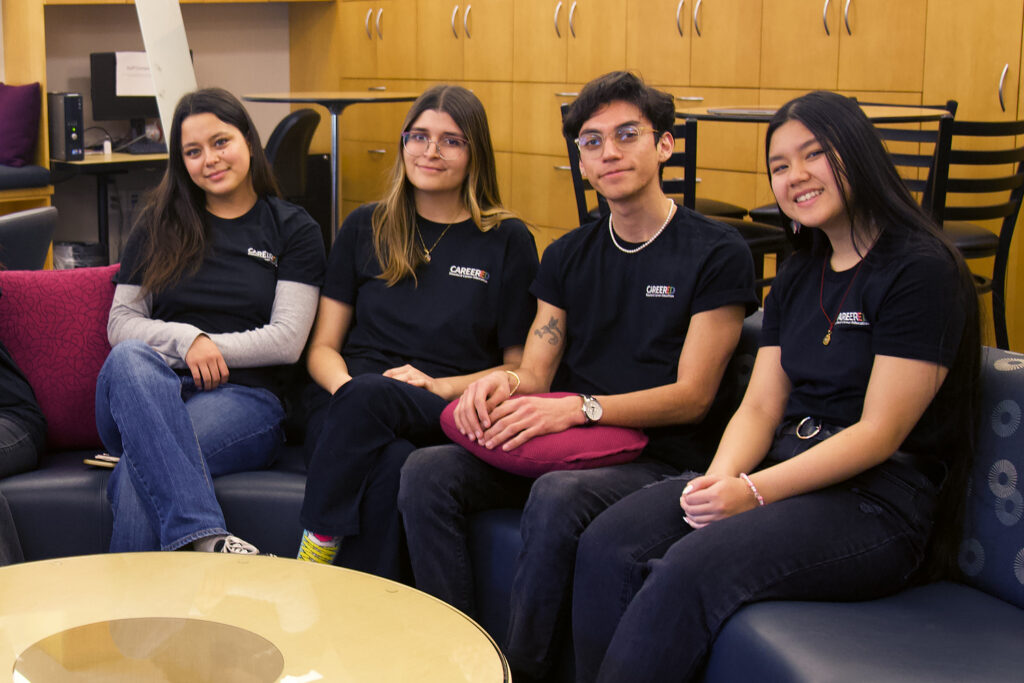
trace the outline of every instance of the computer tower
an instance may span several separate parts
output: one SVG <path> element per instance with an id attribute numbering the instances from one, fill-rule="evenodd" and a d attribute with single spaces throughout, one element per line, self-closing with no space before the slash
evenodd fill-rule
<path id="1" fill-rule="evenodd" d="M 49 131 L 50 153 L 51 158 L 66 161 L 76 161 L 84 159 L 83 98 L 79 93 L 48 93 Z"/>

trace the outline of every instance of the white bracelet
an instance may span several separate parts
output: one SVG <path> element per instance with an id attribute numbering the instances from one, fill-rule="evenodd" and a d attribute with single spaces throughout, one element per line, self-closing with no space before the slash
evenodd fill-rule
<path id="1" fill-rule="evenodd" d="M 765 502 L 763 498 L 758 491 L 756 487 L 746 473 L 740 473 L 739 476 L 749 487 L 758 503 L 759 506 L 764 506 Z"/>

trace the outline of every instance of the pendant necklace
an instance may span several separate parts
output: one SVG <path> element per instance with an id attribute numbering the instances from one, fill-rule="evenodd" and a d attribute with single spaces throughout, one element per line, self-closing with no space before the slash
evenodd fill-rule
<path id="1" fill-rule="evenodd" d="M 444 229 L 432 246 L 428 249 L 422 237 L 418 224 L 416 228 L 416 233 L 422 248 L 422 254 L 426 263 L 431 263 L 431 253 L 436 248 L 447 232 L 452 227 L 453 223 L 449 223 Z"/>
<path id="2" fill-rule="evenodd" d="M 657 239 L 667 226 L 674 214 L 675 202 L 669 198 L 669 208 L 667 217 L 656 233 L 649 239 L 645 242 L 634 248 L 626 248 L 620 245 L 615 236 L 611 214 L 610 213 L 608 222 L 611 239 L 615 247 L 620 251 L 626 254 L 634 254 L 640 251 Z"/>
<path id="3" fill-rule="evenodd" d="M 831 341 L 831 337 L 834 326 L 842 310 L 843 304 L 852 287 L 862 265 L 866 259 L 862 258 L 855 271 L 854 274 L 841 299 L 834 319 L 830 318 L 824 307 L 823 300 L 823 290 L 826 266 L 828 262 L 827 254 L 823 261 L 821 277 L 821 282 L 819 290 L 819 305 L 821 310 L 829 324 L 828 329 L 822 341 L 823 346 L 828 346 Z"/>

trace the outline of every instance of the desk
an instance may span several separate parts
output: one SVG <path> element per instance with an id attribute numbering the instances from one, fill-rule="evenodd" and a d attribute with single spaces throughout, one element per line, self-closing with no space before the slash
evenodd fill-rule
<path id="1" fill-rule="evenodd" d="M 109 261 L 109 227 L 108 204 L 108 186 L 111 175 L 149 169 L 162 171 L 166 166 L 168 157 L 167 153 L 159 154 L 135 155 L 121 153 L 103 154 L 87 153 L 82 161 L 66 161 L 51 159 L 51 172 L 55 177 L 54 182 L 59 182 L 61 177 L 65 178 L 78 175 L 95 175 L 97 185 L 97 228 L 98 240 L 105 263 Z"/>
<path id="2" fill-rule="evenodd" d="M 704 121 L 758 122 L 768 123 L 776 111 L 778 106 L 750 105 L 746 106 L 712 107 L 698 107 L 679 109 L 676 113 L 677 118 L 691 118 Z M 861 109 L 873 123 L 914 123 L 939 120 L 950 115 L 946 109 L 879 105 L 862 105 Z"/>
<path id="3" fill-rule="evenodd" d="M 330 112 L 331 122 L 331 219 L 330 233 L 332 237 L 338 227 L 341 198 L 340 187 L 341 171 L 339 130 L 338 125 L 340 115 L 347 106 L 359 103 L 379 103 L 413 101 L 420 95 L 409 92 L 364 91 L 319 91 L 313 92 L 276 93 L 245 95 L 244 100 L 255 102 L 286 103 L 305 103 L 316 104 L 324 107 Z"/>
<path id="4" fill-rule="evenodd" d="M 190 552 L 89 555 L 14 565 L 0 569 L 0 669 L 22 673 L 27 681 L 111 680 L 324 681 L 508 682 L 508 666 L 493 640 L 473 621 L 447 604 L 406 586 L 355 571 L 283 558 Z"/>

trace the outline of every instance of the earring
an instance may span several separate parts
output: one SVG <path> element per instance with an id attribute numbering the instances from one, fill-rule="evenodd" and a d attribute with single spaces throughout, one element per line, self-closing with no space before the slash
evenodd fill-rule
<path id="1" fill-rule="evenodd" d="M 794 220 L 791 223 L 791 229 L 794 235 L 798 235 L 802 227 L 800 223 Z"/>

